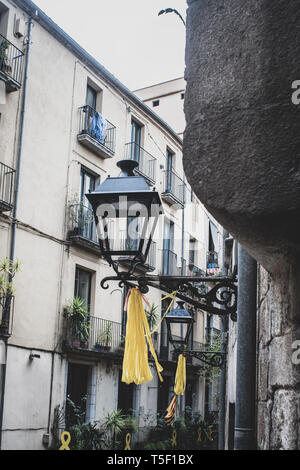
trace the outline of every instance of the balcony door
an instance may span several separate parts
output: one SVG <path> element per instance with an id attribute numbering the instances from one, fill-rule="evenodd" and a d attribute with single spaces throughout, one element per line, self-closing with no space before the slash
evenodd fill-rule
<path id="1" fill-rule="evenodd" d="M 137 121 L 132 120 L 131 125 L 131 159 L 137 161 L 138 163 L 140 162 L 141 152 L 141 146 L 142 130 L 142 126 L 136 122 Z"/>
<path id="2" fill-rule="evenodd" d="M 81 167 L 80 182 L 80 205 L 78 211 L 78 226 L 80 235 L 88 239 L 96 242 L 97 240 L 96 231 L 93 214 L 92 207 L 85 195 L 90 192 L 94 191 L 96 184 L 96 176 L 90 173 L 85 169 Z"/>
<path id="3" fill-rule="evenodd" d="M 168 148 L 167 150 L 167 163 L 166 182 L 166 188 L 167 192 L 172 192 L 172 179 L 174 163 L 174 155 Z"/>
<path id="4" fill-rule="evenodd" d="M 89 85 L 87 85 L 86 100 L 86 105 L 91 107 L 94 110 L 96 110 L 97 100 L 97 92 Z"/>
<path id="5" fill-rule="evenodd" d="M 165 220 L 164 227 L 163 251 L 163 274 L 165 275 L 172 274 L 172 267 L 174 262 L 173 257 L 175 256 L 173 252 L 174 248 L 174 223 L 168 220 Z"/>
<path id="6" fill-rule="evenodd" d="M 91 272 L 78 267 L 76 267 L 75 279 L 74 296 L 74 297 L 78 297 L 84 300 L 85 303 L 88 310 L 90 310 L 91 294 L 91 290 L 92 274 Z"/>

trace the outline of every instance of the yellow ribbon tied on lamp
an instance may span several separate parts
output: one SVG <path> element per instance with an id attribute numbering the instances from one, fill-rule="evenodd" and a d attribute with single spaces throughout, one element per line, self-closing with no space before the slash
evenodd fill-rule
<path id="1" fill-rule="evenodd" d="M 186 387 L 186 359 L 184 355 L 180 354 L 178 358 L 177 368 L 176 372 L 174 389 L 174 393 L 177 395 L 184 395 Z"/>
<path id="2" fill-rule="evenodd" d="M 161 373 L 163 369 L 159 363 L 153 345 L 151 335 L 143 303 L 144 298 L 138 288 L 133 288 L 130 291 L 124 307 L 127 308 L 127 316 L 126 331 L 124 355 L 123 360 L 122 381 L 128 384 L 133 383 L 138 385 L 149 381 L 153 379 L 148 362 L 148 354 L 147 341 L 151 353 L 155 362 L 157 371 L 160 381 L 163 381 Z"/>

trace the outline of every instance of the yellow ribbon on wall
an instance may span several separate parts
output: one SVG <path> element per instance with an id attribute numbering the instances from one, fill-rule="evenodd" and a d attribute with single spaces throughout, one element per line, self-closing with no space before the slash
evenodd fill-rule
<path id="1" fill-rule="evenodd" d="M 131 439 L 131 435 L 132 434 L 128 433 L 126 435 L 126 445 L 124 449 L 125 450 L 131 450 L 130 445 Z"/>
<path id="2" fill-rule="evenodd" d="M 177 438 L 177 434 L 175 429 L 173 432 L 172 439 L 172 447 L 176 447 L 177 443 L 176 438 Z"/>
<path id="3" fill-rule="evenodd" d="M 61 438 L 60 437 L 62 445 L 59 449 L 60 450 L 70 450 L 70 448 L 68 446 L 71 440 L 71 436 L 69 432 L 65 431 L 63 433 L 62 431 Z"/>
<path id="4" fill-rule="evenodd" d="M 143 304 L 143 296 L 137 287 L 130 290 L 128 298 L 127 318 L 125 344 L 123 362 L 122 381 L 128 384 L 133 383 L 138 385 L 153 379 L 148 362 L 148 352 L 146 340 L 148 341 L 149 348 L 156 365 L 157 371 L 160 381 L 163 381 L 161 373 L 163 369 L 159 363 L 153 346 L 151 335 L 146 315 Z"/>

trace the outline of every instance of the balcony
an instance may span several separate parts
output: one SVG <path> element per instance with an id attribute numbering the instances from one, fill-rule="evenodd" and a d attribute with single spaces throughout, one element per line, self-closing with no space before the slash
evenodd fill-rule
<path id="1" fill-rule="evenodd" d="M 124 337 L 122 334 L 122 325 L 119 323 L 92 316 L 90 316 L 83 329 L 80 324 L 71 317 L 65 317 L 64 344 L 64 348 L 67 349 L 88 351 L 92 351 L 99 354 L 100 353 L 123 354 L 124 350 Z"/>
<path id="2" fill-rule="evenodd" d="M 139 239 L 134 240 L 129 238 L 127 231 L 121 231 L 118 235 L 117 239 L 113 240 L 112 249 L 120 251 L 136 251 L 139 241 Z M 155 270 L 156 266 L 156 242 L 151 241 L 150 247 L 146 261 L 144 265 L 136 268 L 147 272 Z M 119 257 L 118 261 L 123 262 L 124 265 L 128 265 L 131 259 L 129 254 L 123 257 Z M 148 244 L 148 239 L 145 239 L 145 244 Z"/>
<path id="3" fill-rule="evenodd" d="M 94 219 L 93 212 L 90 208 L 80 203 L 69 205 L 69 225 L 68 238 L 72 243 L 88 249 L 96 254 L 100 254 L 100 250 L 98 242 L 98 238 L 95 225 Z"/>
<path id="4" fill-rule="evenodd" d="M 6 212 L 12 210 L 14 206 L 14 199 L 15 179 L 15 175 L 16 171 L 8 166 L 0 162 L 0 212 Z"/>
<path id="5" fill-rule="evenodd" d="M 177 204 L 184 208 L 185 200 L 185 184 L 183 180 L 173 171 L 164 171 L 164 182 L 163 191 L 161 195 L 162 199 L 166 201 L 170 205 Z"/>
<path id="6" fill-rule="evenodd" d="M 188 266 L 188 275 L 195 276 L 206 276 L 206 274 L 202 269 L 198 267 L 192 262 L 190 262 Z"/>
<path id="7" fill-rule="evenodd" d="M 9 41 L 5 37 L 0 34 L 0 80 L 5 82 L 7 92 L 13 92 L 18 90 L 21 86 L 23 71 L 23 61 L 24 53 L 16 47 Z"/>
<path id="8" fill-rule="evenodd" d="M 125 158 L 134 160 L 138 163 L 138 167 L 135 171 L 146 179 L 150 185 L 155 184 L 156 174 L 156 167 L 157 159 L 144 149 L 134 142 L 129 143 L 125 144 Z"/>
<path id="9" fill-rule="evenodd" d="M 77 136 L 78 141 L 87 148 L 95 153 L 104 159 L 114 157 L 115 151 L 116 127 L 107 120 L 102 117 L 101 114 L 89 106 L 86 105 L 78 109 L 80 110 L 80 116 L 79 133 Z"/>
<path id="10" fill-rule="evenodd" d="M 207 265 L 206 274 L 209 275 L 220 275 L 222 271 L 218 263 L 218 253 L 215 251 L 208 251 L 207 254 Z"/>
<path id="11" fill-rule="evenodd" d="M 163 249 L 162 252 L 162 267 L 161 274 L 164 275 L 177 276 L 186 275 L 186 260 L 182 258 L 181 259 L 180 265 L 178 265 L 177 256 L 177 254 L 172 251 L 168 249 Z"/>

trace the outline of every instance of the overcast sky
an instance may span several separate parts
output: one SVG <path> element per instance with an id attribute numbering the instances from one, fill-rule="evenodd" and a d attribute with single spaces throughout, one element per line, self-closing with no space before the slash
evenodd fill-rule
<path id="1" fill-rule="evenodd" d="M 152 84 L 184 76 L 185 27 L 179 17 L 174 12 L 157 16 L 160 10 L 168 8 L 176 8 L 185 19 L 186 13 L 186 0 L 41 0 L 35 0 L 35 3 L 65 31 L 91 54 L 105 67 L 130 89 L 134 90 Z"/>

